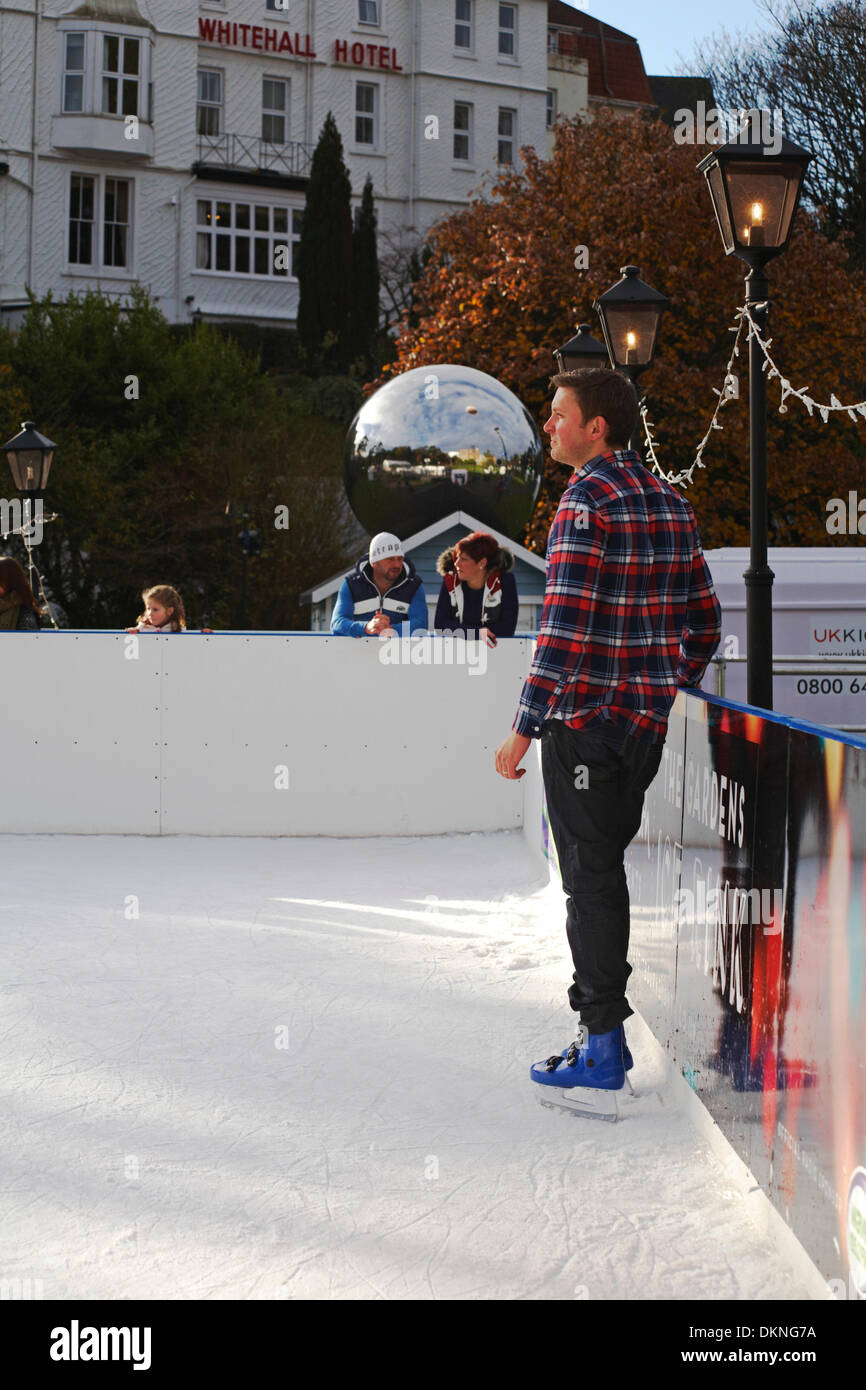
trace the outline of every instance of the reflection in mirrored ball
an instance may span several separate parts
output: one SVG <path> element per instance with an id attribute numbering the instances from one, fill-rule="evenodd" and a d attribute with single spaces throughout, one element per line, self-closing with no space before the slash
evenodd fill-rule
<path id="1" fill-rule="evenodd" d="M 515 540 L 531 518 L 545 466 L 542 439 L 530 413 L 512 392 L 490 375 L 469 367 L 444 364 L 413 369 L 388 382 L 367 400 L 356 415 L 347 434 L 344 459 L 345 486 L 354 514 L 370 534 L 389 530 L 404 539 L 459 509 Z"/>

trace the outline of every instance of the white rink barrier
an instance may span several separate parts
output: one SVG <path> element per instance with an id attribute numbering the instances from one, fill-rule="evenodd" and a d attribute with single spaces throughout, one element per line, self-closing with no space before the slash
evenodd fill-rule
<path id="1" fill-rule="evenodd" d="M 381 641 L 301 633 L 226 633 L 165 636 L 65 631 L 2 635 L 5 731 L 2 737 L 3 791 L 0 833 L 20 833 L 380 836 L 519 829 L 524 825 L 524 796 L 532 807 L 530 843 L 537 845 L 538 760 L 528 756 L 526 778 L 510 784 L 495 774 L 493 752 L 510 730 L 535 639 L 503 639 L 492 652 L 454 638 L 406 639 L 386 665 Z"/>

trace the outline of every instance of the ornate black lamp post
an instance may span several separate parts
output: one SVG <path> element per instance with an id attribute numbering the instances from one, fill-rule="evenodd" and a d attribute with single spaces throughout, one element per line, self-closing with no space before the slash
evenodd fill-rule
<path id="1" fill-rule="evenodd" d="M 591 326 L 585 322 L 578 326 L 577 334 L 553 352 L 559 372 L 567 372 L 587 368 L 610 368 L 610 361 L 607 346 L 591 335 Z"/>
<path id="2" fill-rule="evenodd" d="M 706 177 L 725 252 L 739 257 L 751 267 L 746 279 L 746 305 L 764 337 L 769 313 L 768 285 L 763 266 L 787 247 L 806 169 L 813 155 L 783 137 L 777 154 L 761 143 L 736 140 L 715 149 L 696 166 Z M 750 565 L 746 572 L 747 650 L 747 701 L 764 709 L 773 709 L 772 587 L 774 576 L 767 559 L 768 502 L 767 489 L 767 385 L 762 350 L 753 334 L 749 344 L 750 455 Z"/>
<path id="3" fill-rule="evenodd" d="M 29 523 L 32 527 L 36 515 L 38 501 L 47 484 L 56 444 L 37 431 L 33 421 L 24 421 L 20 432 L 0 447 L 7 456 L 15 488 L 25 495 L 25 506 L 29 501 Z M 33 588 L 33 568 L 31 548 L 27 544 L 29 583 Z"/>
<path id="4" fill-rule="evenodd" d="M 636 386 L 638 377 L 651 365 L 654 357 L 661 314 L 669 304 L 669 300 L 640 279 L 639 268 L 625 265 L 621 270 L 622 279 L 599 297 L 594 306 L 601 323 L 610 359 L 618 371 L 627 376 Z M 628 447 L 638 448 L 638 439 L 633 435 Z"/>

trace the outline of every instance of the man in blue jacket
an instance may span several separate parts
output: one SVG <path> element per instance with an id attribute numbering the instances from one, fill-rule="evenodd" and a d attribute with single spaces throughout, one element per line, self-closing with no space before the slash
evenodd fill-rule
<path id="1" fill-rule="evenodd" d="M 332 615 L 330 629 L 333 634 L 358 637 L 379 635 L 392 629 L 399 637 L 403 624 L 408 622 L 410 634 L 419 629 L 426 631 L 428 621 L 427 606 L 422 582 L 410 560 L 404 560 L 402 542 L 394 534 L 383 532 L 374 536 L 370 544 L 368 556 L 360 558 L 353 572 L 342 583 Z"/>

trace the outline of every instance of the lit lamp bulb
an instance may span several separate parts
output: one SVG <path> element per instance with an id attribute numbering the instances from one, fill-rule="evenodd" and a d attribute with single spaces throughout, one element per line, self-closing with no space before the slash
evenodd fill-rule
<path id="1" fill-rule="evenodd" d="M 763 205 L 759 202 L 754 202 L 751 206 L 751 225 L 744 229 L 744 241 L 746 245 L 756 247 L 764 245 L 763 217 Z"/>
<path id="2" fill-rule="evenodd" d="M 628 331 L 626 335 L 626 365 L 630 365 L 632 360 L 632 352 L 636 347 L 636 334 L 632 331 Z"/>

